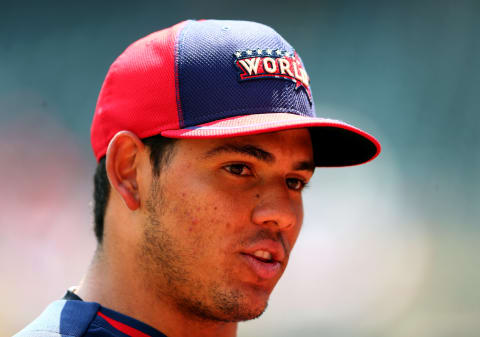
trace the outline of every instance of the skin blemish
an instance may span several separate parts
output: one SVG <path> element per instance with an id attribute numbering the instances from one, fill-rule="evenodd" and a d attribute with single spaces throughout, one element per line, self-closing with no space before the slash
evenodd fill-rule
<path id="1" fill-rule="evenodd" d="M 256 198 L 260 198 L 260 194 L 256 194 Z"/>

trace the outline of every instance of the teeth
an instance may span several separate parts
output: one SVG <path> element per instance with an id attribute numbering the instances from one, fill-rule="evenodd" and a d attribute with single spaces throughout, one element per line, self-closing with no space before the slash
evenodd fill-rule
<path id="1" fill-rule="evenodd" d="M 253 255 L 262 259 L 267 260 L 271 260 L 272 258 L 272 254 L 269 252 L 262 250 L 256 250 Z"/>

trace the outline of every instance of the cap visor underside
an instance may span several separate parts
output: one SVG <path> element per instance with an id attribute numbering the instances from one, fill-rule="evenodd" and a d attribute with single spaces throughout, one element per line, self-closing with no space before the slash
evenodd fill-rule
<path id="1" fill-rule="evenodd" d="M 337 167 L 359 165 L 374 159 L 381 151 L 380 143 L 371 135 L 355 127 L 341 121 L 329 119 L 297 115 L 289 113 L 264 113 L 233 117 L 182 129 L 162 131 L 160 135 L 170 138 L 185 138 L 189 139 L 200 138 L 223 138 L 259 134 L 297 128 L 309 128 L 311 133 L 316 166 L 323 167 Z"/>

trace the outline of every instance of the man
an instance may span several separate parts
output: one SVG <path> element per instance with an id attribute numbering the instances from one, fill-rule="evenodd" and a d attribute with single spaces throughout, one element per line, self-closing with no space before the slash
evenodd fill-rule
<path id="1" fill-rule="evenodd" d="M 302 224 L 302 189 L 308 183 L 316 166 L 344 166 L 365 163 L 378 155 L 381 146 L 372 136 L 343 122 L 315 117 L 309 77 L 297 53 L 282 37 L 269 27 L 253 22 L 204 20 L 183 22 L 143 38 L 129 46 L 110 67 L 99 96 L 91 130 L 92 147 L 99 163 L 95 177 L 95 230 L 98 246 L 89 270 L 79 286 L 68 291 L 64 299 L 52 303 L 39 318 L 17 335 L 26 336 L 236 336 L 237 322 L 259 317 L 265 309 L 271 292 L 285 269 Z"/>

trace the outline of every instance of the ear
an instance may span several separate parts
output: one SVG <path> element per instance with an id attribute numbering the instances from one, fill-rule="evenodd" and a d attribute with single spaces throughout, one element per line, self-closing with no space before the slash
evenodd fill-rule
<path id="1" fill-rule="evenodd" d="M 141 155 L 144 151 L 144 144 L 135 134 L 129 131 L 119 131 L 110 142 L 107 150 L 106 159 L 106 170 L 108 178 L 111 184 L 119 194 L 125 203 L 130 210 L 136 210 L 140 205 L 140 200 L 138 188 L 137 173 L 139 169 L 140 159 Z"/>

